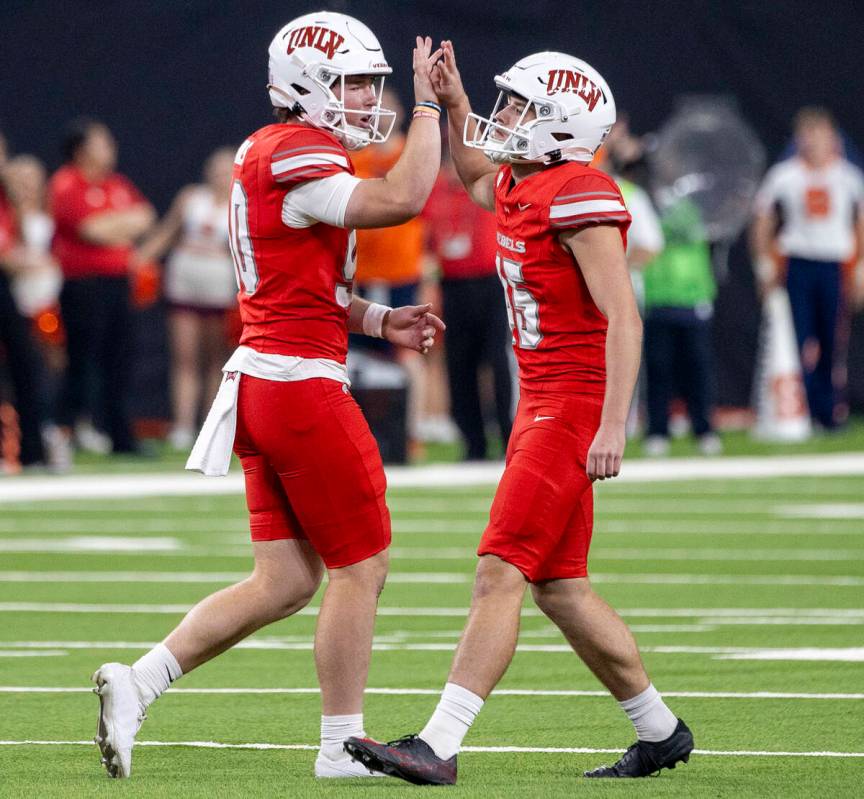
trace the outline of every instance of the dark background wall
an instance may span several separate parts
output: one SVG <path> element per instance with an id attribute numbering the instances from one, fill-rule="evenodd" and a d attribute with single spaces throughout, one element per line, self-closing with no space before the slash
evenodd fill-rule
<path id="1" fill-rule="evenodd" d="M 55 167 L 59 161 L 58 143 L 63 123 L 79 113 L 100 117 L 115 131 L 121 146 L 121 167 L 163 211 L 178 188 L 196 177 L 206 153 L 223 144 L 238 144 L 249 131 L 270 121 L 266 92 L 266 48 L 277 28 L 296 15 L 324 7 L 352 14 L 368 23 L 378 35 L 394 71 L 393 82 L 403 95 L 411 93 L 410 58 L 415 33 L 454 40 L 467 89 L 478 109 L 490 107 L 495 97 L 490 76 L 531 51 L 556 48 L 580 56 L 602 72 L 637 133 L 656 129 L 670 113 L 679 94 L 695 92 L 732 94 L 774 161 L 788 139 L 790 119 L 800 105 L 818 103 L 831 107 L 849 138 L 864 147 L 864 116 L 858 90 L 864 65 L 861 45 L 862 3 L 837 0 L 828 3 L 754 0 L 623 1 L 499 0 L 493 4 L 460 0 L 425 0 L 421 3 L 374 0 L 311 3 L 250 0 L 243 2 L 84 2 L 73 0 L 1 0 L 0 5 L 0 124 L 14 152 L 34 152 Z M 731 274 L 718 302 L 718 325 L 723 329 L 717 374 L 723 402 L 747 403 L 758 313 L 742 246 L 732 250 Z"/>

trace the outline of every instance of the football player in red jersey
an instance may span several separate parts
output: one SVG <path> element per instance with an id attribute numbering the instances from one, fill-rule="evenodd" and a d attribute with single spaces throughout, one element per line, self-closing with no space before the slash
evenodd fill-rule
<path id="1" fill-rule="evenodd" d="M 694 742 L 688 727 L 669 710 L 647 676 L 632 634 L 622 620 L 592 589 L 586 573 L 593 518 L 592 481 L 618 476 L 625 444 L 625 423 L 640 359 L 641 323 L 628 275 L 625 247 L 630 216 L 613 179 L 588 166 L 615 120 L 614 98 L 602 77 L 586 63 L 562 53 L 544 52 L 524 58 L 495 80 L 501 94 L 489 119 L 473 115 L 456 67 L 452 44 L 443 42 L 444 58 L 433 71 L 433 84 L 448 113 L 452 155 L 462 181 L 474 201 L 497 214 L 498 274 L 505 292 L 520 376 L 520 401 L 506 457 L 506 465 L 478 551 L 480 557 L 469 618 L 437 709 L 421 733 L 386 744 L 351 738 L 345 749 L 369 767 L 420 784 L 450 784 L 456 781 L 456 757 L 468 728 L 510 663 L 516 647 L 520 611 L 527 584 L 540 608 L 561 630 L 576 652 L 619 702 L 636 727 L 638 740 L 615 765 L 586 772 L 589 777 L 638 777 L 687 761 Z"/>
<path id="2" fill-rule="evenodd" d="M 187 465 L 208 474 L 225 474 L 233 448 L 244 469 L 255 564 L 252 576 L 201 601 L 165 640 L 131 666 L 104 664 L 94 676 L 101 701 L 97 741 L 110 776 L 129 777 L 133 742 L 147 708 L 175 679 L 224 651 L 264 625 L 293 614 L 310 602 L 327 570 L 328 582 L 318 617 L 314 654 L 322 695 L 321 743 L 314 770 L 318 777 L 370 776 L 370 772 L 344 754 L 343 741 L 363 730 L 362 707 L 378 597 L 385 580 L 391 532 L 382 462 L 374 439 L 350 391 L 345 363 L 349 330 L 383 338 L 425 353 L 444 324 L 423 305 L 393 309 L 352 298 L 355 251 L 353 228 L 398 225 L 419 213 L 432 189 L 440 163 L 439 108 L 431 82 L 431 68 L 441 52 L 432 53 L 431 40 L 418 37 L 413 60 L 416 104 L 402 157 L 383 179 L 355 179 L 348 151 L 386 138 L 394 115 L 380 106 L 381 86 L 390 69 L 372 32 L 358 20 L 337 13 L 320 12 L 297 18 L 278 32 L 270 47 L 269 93 L 279 121 L 250 135 L 236 153 L 230 201 L 230 241 L 238 279 L 243 332 L 240 346 L 225 366 L 223 382 Z"/>

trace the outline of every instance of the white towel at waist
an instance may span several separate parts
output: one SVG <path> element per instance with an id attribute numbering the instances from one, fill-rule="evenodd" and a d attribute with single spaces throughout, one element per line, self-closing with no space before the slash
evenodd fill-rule
<path id="1" fill-rule="evenodd" d="M 332 379 L 350 386 L 346 365 L 327 359 L 316 359 L 260 353 L 246 346 L 239 346 L 223 367 L 223 380 L 185 466 L 186 470 L 196 470 L 208 476 L 222 476 L 228 473 L 236 430 L 240 376 L 244 374 L 263 379 L 286 382 L 320 378 Z"/>

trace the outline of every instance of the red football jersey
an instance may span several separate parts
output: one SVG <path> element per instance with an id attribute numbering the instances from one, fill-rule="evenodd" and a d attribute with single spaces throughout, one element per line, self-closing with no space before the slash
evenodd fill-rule
<path id="1" fill-rule="evenodd" d="M 521 382 L 525 388 L 556 385 L 585 394 L 603 394 L 605 390 L 605 349 L 607 321 L 592 299 L 582 273 L 572 255 L 559 241 L 559 233 L 593 224 L 613 224 L 619 227 L 624 245 L 630 218 L 619 189 L 609 175 L 572 161 L 533 174 L 513 186 L 510 166 L 506 165 L 497 172 L 495 193 L 498 250 L 496 260 L 498 274 L 504 288 Z"/>
<path id="2" fill-rule="evenodd" d="M 230 208 L 230 242 L 240 289 L 238 297 L 243 328 L 240 343 L 264 353 L 345 361 L 348 341 L 347 324 L 357 252 L 352 231 L 318 222 L 306 228 L 289 228 L 282 220 L 282 206 L 288 192 L 303 182 L 354 170 L 347 152 L 336 137 L 324 131 L 303 125 L 273 124 L 256 131 L 242 144 L 235 158 Z"/>

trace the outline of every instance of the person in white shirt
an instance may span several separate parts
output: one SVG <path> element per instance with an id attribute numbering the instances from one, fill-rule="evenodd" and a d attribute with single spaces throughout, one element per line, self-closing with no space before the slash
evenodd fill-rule
<path id="1" fill-rule="evenodd" d="M 836 427 L 834 374 L 835 368 L 835 342 L 842 301 L 842 265 L 863 252 L 861 245 L 864 240 L 864 180 L 861 171 L 843 157 L 840 138 L 830 111 L 813 107 L 800 110 L 795 121 L 797 155 L 776 165 L 769 170 L 755 200 L 755 218 L 752 230 L 752 245 L 759 289 L 763 296 L 782 281 L 782 261 L 786 261 L 786 281 L 811 417 L 827 431 Z M 864 275 L 864 260 L 854 266 L 858 277 Z"/>
<path id="2" fill-rule="evenodd" d="M 205 163 L 203 183 L 188 186 L 180 191 L 168 213 L 138 250 L 136 259 L 141 263 L 159 259 L 170 250 L 165 267 L 164 292 L 168 307 L 168 319 L 172 358 L 171 375 L 173 426 L 169 436 L 170 445 L 179 450 L 189 450 L 194 441 L 200 407 L 213 399 L 222 377 L 221 368 L 228 355 L 228 340 L 226 330 L 227 312 L 236 306 L 237 287 L 228 242 L 228 209 L 234 149 L 222 148 L 212 153 Z"/>

